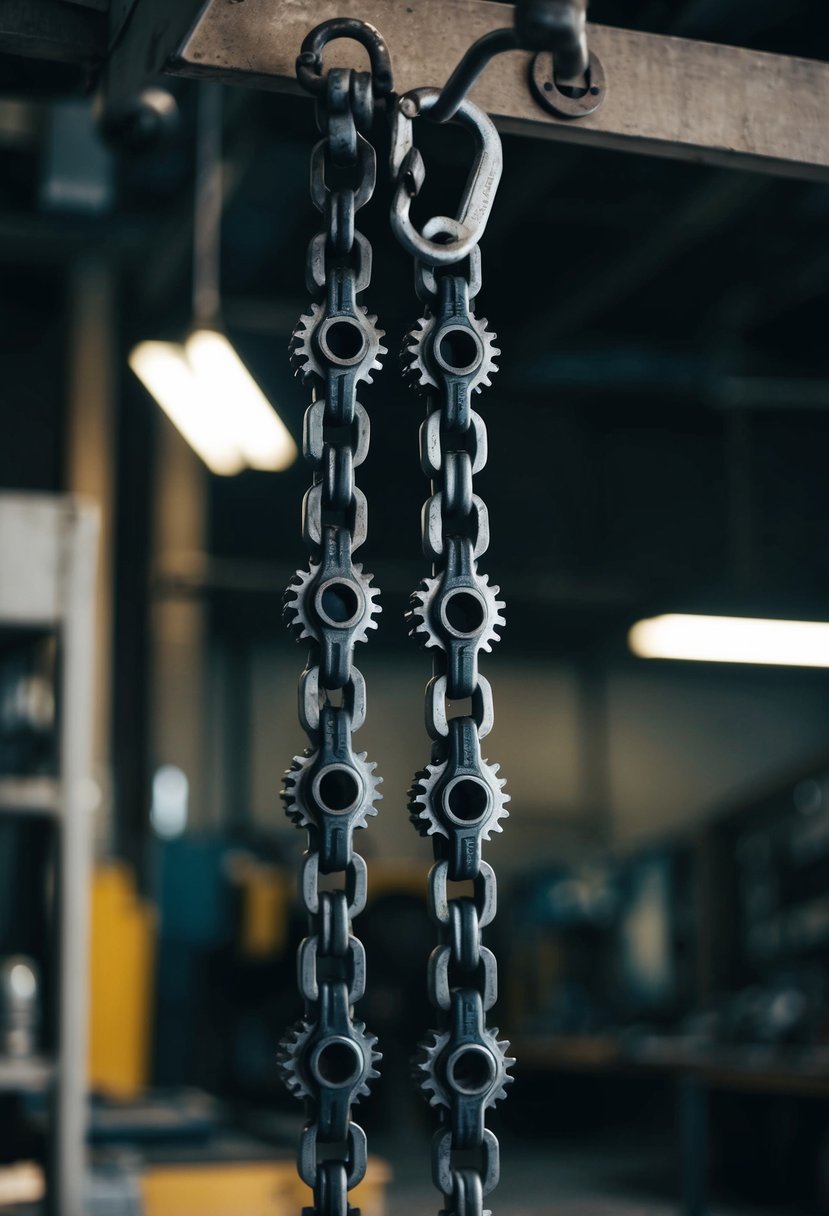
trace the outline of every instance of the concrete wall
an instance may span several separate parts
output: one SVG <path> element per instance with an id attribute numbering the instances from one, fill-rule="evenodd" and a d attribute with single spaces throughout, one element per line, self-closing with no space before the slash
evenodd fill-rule
<path id="1" fill-rule="evenodd" d="M 829 677 L 826 673 L 694 664 L 665 664 L 652 662 L 611 674 L 609 685 L 609 765 L 611 776 L 612 810 L 616 841 L 625 845 L 691 825 L 705 815 L 809 760 L 823 748 L 829 753 Z"/>

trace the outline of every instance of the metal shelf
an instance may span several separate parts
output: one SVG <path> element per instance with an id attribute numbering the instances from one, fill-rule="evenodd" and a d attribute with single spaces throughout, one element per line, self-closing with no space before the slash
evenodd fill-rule
<path id="1" fill-rule="evenodd" d="M 0 813 L 32 815 L 52 814 L 61 827 L 61 848 L 57 851 L 54 908 L 56 935 L 53 984 L 57 1038 L 53 1057 L 29 1059 L 0 1058 L 0 1092 L 54 1092 L 54 1101 L 49 1104 L 46 1191 L 51 1216 L 85 1216 L 87 1085 L 88 890 L 92 850 L 90 835 L 91 821 L 85 802 L 84 785 L 90 774 L 95 581 L 98 517 L 95 507 L 70 497 L 1 493 L 0 498 L 0 628 L 51 629 L 60 637 L 56 685 L 60 692 L 56 738 L 59 769 L 56 779 L 0 778 Z"/>
<path id="2" fill-rule="evenodd" d="M 39 777 L 0 777 L 0 813 L 7 813 L 27 815 L 58 815 L 62 809 L 60 784 L 55 778 Z"/>
<path id="3" fill-rule="evenodd" d="M 55 1077 L 55 1064 L 47 1058 L 35 1057 L 18 1059 L 0 1056 L 0 1091 L 41 1092 L 49 1088 Z"/>

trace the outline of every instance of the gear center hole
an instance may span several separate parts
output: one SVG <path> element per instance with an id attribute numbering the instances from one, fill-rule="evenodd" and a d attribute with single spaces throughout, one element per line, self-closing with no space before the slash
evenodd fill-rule
<path id="1" fill-rule="evenodd" d="M 472 635 L 478 632 L 484 623 L 485 617 L 484 607 L 479 598 L 470 592 L 466 591 L 458 591 L 448 596 L 445 603 L 444 613 L 447 624 L 458 634 L 467 635 Z"/>
<path id="2" fill-rule="evenodd" d="M 342 364 L 350 364 L 356 362 L 363 356 L 366 346 L 366 339 L 359 326 L 348 320 L 343 320 L 332 321 L 326 328 L 320 340 L 324 353 L 329 357 Z"/>
<path id="3" fill-rule="evenodd" d="M 358 614 L 360 606 L 360 601 L 356 591 L 351 585 L 345 582 L 331 582 L 322 589 L 319 596 L 318 607 L 322 616 L 328 621 L 336 625 L 345 625 L 354 621 Z"/>
<path id="4" fill-rule="evenodd" d="M 475 823 L 482 819 L 488 810 L 489 802 L 489 795 L 483 784 L 473 778 L 461 778 L 448 789 L 446 796 L 446 804 L 448 812 L 453 816 L 456 821 L 469 824 Z"/>
<path id="5" fill-rule="evenodd" d="M 445 369 L 456 374 L 467 374 L 475 370 L 480 363 L 481 351 L 479 342 L 469 329 L 462 327 L 453 327 L 445 330 L 438 338 L 435 349 L 438 360 Z"/>
<path id="6" fill-rule="evenodd" d="M 330 1085 L 343 1086 L 353 1083 L 357 1078 L 362 1068 L 362 1061 L 355 1045 L 343 1040 L 326 1044 L 318 1053 L 316 1064 L 316 1070 L 321 1081 Z"/>
<path id="7" fill-rule="evenodd" d="M 472 1095 L 481 1094 L 489 1088 L 495 1077 L 495 1065 L 490 1053 L 480 1047 L 473 1046 L 460 1051 L 450 1060 L 447 1071 L 454 1086 L 464 1094 Z"/>
<path id="8" fill-rule="evenodd" d="M 347 810 L 356 802 L 360 792 L 360 788 L 357 778 L 353 773 L 346 769 L 336 768 L 323 773 L 319 780 L 318 795 L 320 801 L 327 810 L 334 812 L 342 812 Z"/>

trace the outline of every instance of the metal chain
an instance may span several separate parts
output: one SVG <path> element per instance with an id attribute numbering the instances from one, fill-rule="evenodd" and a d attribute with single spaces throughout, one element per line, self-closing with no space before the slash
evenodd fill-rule
<path id="1" fill-rule="evenodd" d="M 310 654 L 299 684 L 299 718 L 310 745 L 294 759 L 282 792 L 288 816 L 309 835 L 300 875 L 300 895 L 309 920 L 309 933 L 298 950 L 298 976 L 306 1015 L 283 1039 L 279 1058 L 287 1088 L 305 1101 L 307 1120 L 300 1139 L 298 1171 L 315 1196 L 306 1216 L 356 1216 L 347 1194 L 366 1175 L 366 1133 L 351 1118 L 352 1105 L 369 1092 L 369 1082 L 378 1076 L 376 1040 L 352 1014 L 365 989 L 365 952 L 351 925 L 366 903 L 366 863 L 353 848 L 353 833 L 375 815 L 380 781 L 365 753 L 353 751 L 352 738 L 366 719 L 365 682 L 353 661 L 354 648 L 376 627 L 377 591 L 353 555 L 366 539 L 366 499 L 355 483 L 355 469 L 367 458 L 370 419 L 357 398 L 358 384 L 371 381 L 385 351 L 377 321 L 357 300 L 371 280 L 372 247 L 355 226 L 355 213 L 371 199 L 376 181 L 376 156 L 366 137 L 374 114 L 374 75 L 335 67 L 322 76 L 321 51 L 334 36 L 371 41 L 371 27 L 336 21 L 309 34 L 297 64 L 301 80 L 317 98 L 320 138 L 311 157 L 311 198 L 324 217 L 324 228 L 309 242 L 306 283 L 314 301 L 291 336 L 291 360 L 297 375 L 312 387 L 313 399 L 304 419 L 304 455 L 313 467 L 313 480 L 302 505 L 302 535 L 310 554 L 309 568 L 299 571 L 286 592 L 284 614 L 297 639 L 309 643 Z M 379 34 L 370 55 L 385 92 L 392 86 L 390 72 L 384 74 Z M 342 875 L 340 887 L 321 890 L 321 876 Z"/>
<path id="2" fill-rule="evenodd" d="M 420 90 L 400 104 L 393 140 L 393 163 L 409 182 L 398 180 L 396 230 L 415 257 L 416 291 L 427 310 L 403 345 L 405 378 L 427 397 L 427 415 L 420 432 L 421 465 L 432 486 L 422 514 L 423 552 L 432 561 L 432 576 L 423 580 L 411 599 L 410 632 L 434 653 L 433 676 L 426 691 L 426 723 L 432 742 L 431 763 L 414 777 L 409 806 L 413 826 L 433 839 L 435 860 L 428 881 L 430 911 L 439 929 L 439 942 L 429 961 L 427 986 L 441 1025 L 422 1042 L 414 1073 L 441 1120 L 432 1142 L 432 1179 L 445 1198 L 442 1216 L 482 1216 L 484 1199 L 498 1183 L 499 1149 L 496 1137 L 485 1126 L 485 1111 L 504 1096 L 512 1061 L 497 1029 L 486 1027 L 486 1015 L 497 999 L 496 956 L 483 945 L 483 930 L 496 916 L 497 894 L 494 870 L 482 858 L 482 847 L 508 814 L 498 765 L 482 760 L 480 743 L 493 726 L 493 703 L 489 682 L 479 673 L 479 654 L 490 651 L 504 622 L 499 590 L 477 566 L 490 541 L 486 506 L 474 490 L 474 478 L 487 460 L 487 433 L 483 418 L 472 407 L 473 396 L 489 385 L 499 351 L 485 319 L 477 317 L 472 306 L 481 286 L 481 261 L 478 243 L 469 244 L 468 231 L 482 232 L 500 174 L 500 143 L 490 120 L 469 102 L 463 102 L 457 117 L 475 132 L 480 146 L 459 219 L 436 217 L 419 233 L 409 230 L 408 206 L 399 204 L 401 190 L 417 193 L 426 171 L 410 140 L 412 114 L 429 110 L 435 91 Z M 450 894 L 449 882 L 471 884 L 470 894 Z M 468 712 L 450 717 L 450 703 L 469 702 Z M 458 254 L 449 260 L 445 253 L 454 245 Z"/>

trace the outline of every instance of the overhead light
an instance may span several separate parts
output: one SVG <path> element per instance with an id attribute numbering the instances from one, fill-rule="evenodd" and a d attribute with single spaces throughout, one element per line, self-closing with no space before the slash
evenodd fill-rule
<path id="1" fill-rule="evenodd" d="M 232 476 L 246 467 L 270 471 L 281 471 L 289 467 L 297 458 L 297 447 L 292 437 L 225 335 L 216 329 L 196 329 L 183 344 L 149 341 L 138 344 L 129 355 L 130 366 L 192 447 L 215 474 Z"/>
<path id="2" fill-rule="evenodd" d="M 822 668 L 829 668 L 829 622 L 676 614 L 666 614 L 638 621 L 629 631 L 628 642 L 632 653 L 643 658 Z"/>
<path id="3" fill-rule="evenodd" d="M 288 468 L 297 459 L 297 444 L 224 333 L 221 321 L 220 298 L 220 257 L 222 206 L 222 96 L 220 87 L 203 85 L 199 91 L 194 210 L 193 287 L 193 328 L 183 344 L 145 340 L 134 348 L 129 357 L 130 366 L 198 455 L 215 474 L 234 475 L 246 467 L 275 472 Z"/>
<path id="4" fill-rule="evenodd" d="M 230 476 L 244 469 L 244 459 L 220 418 L 216 416 L 210 398 L 204 398 L 187 359 L 184 347 L 173 343 L 146 340 L 135 347 L 129 357 L 130 366 L 189 444 L 214 473 Z"/>
<path id="5" fill-rule="evenodd" d="M 284 424 L 225 335 L 217 330 L 199 329 L 192 333 L 185 343 L 187 359 L 200 386 L 211 391 L 217 407 L 232 426 L 234 440 L 249 466 L 253 468 L 268 471 L 283 471 L 295 462 L 297 455 L 297 446 Z"/>

